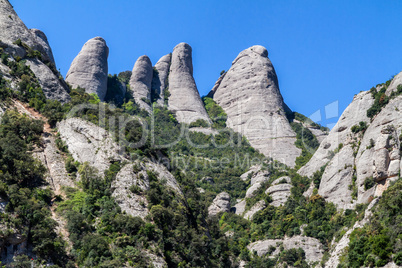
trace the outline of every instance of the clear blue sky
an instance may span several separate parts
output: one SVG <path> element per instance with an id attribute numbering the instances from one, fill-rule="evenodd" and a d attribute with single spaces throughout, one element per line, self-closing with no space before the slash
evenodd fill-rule
<path id="1" fill-rule="evenodd" d="M 327 1 L 298 1 L 256 0 L 252 1 L 202 0 L 139 1 L 133 0 L 70 0 L 66 1 L 44 0 L 11 0 L 18 14 L 29 28 L 39 28 L 46 33 L 51 44 L 58 68 L 65 75 L 72 61 L 87 40 L 96 36 L 102 36 L 107 42 L 110 49 L 109 62 L 109 72 L 113 74 L 126 70 L 131 70 L 137 58 L 145 54 L 149 56 L 153 64 L 162 56 L 172 51 L 173 47 L 180 42 L 188 42 L 193 48 L 194 75 L 201 95 L 207 94 L 219 76 L 220 71 L 229 69 L 233 60 L 240 51 L 256 44 L 265 46 L 277 72 L 281 91 L 289 107 L 308 116 L 332 102 L 339 101 L 339 109 L 341 113 L 358 92 L 385 81 L 402 70 L 402 1 L 395 0 Z"/>

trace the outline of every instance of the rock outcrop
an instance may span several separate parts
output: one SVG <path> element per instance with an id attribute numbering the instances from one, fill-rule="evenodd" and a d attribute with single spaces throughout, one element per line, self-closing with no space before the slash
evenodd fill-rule
<path id="1" fill-rule="evenodd" d="M 286 237 L 283 239 L 271 239 L 260 241 L 254 242 L 246 247 L 252 252 L 256 252 L 258 256 L 263 256 L 269 253 L 274 256 L 280 254 L 280 246 L 283 245 L 284 249 L 287 250 L 301 247 L 305 251 L 307 262 L 318 262 L 322 259 L 324 251 L 323 247 L 319 240 L 314 238 L 302 236 L 295 236 L 290 238 Z"/>
<path id="2" fill-rule="evenodd" d="M 132 73 L 130 80 L 130 89 L 132 90 L 134 98 L 136 102 L 140 107 L 140 108 L 144 109 L 149 112 L 151 111 L 151 85 L 153 77 L 153 71 L 152 64 L 148 56 L 144 55 L 139 57 L 135 64 L 133 68 Z"/>
<path id="3" fill-rule="evenodd" d="M 270 195 L 273 201 L 269 204 L 276 207 L 278 207 L 285 204 L 291 194 L 291 188 L 294 186 L 290 185 L 291 181 L 290 177 L 282 177 L 277 179 L 272 183 L 272 186 L 268 188 L 265 192 L 265 193 Z"/>
<path id="4" fill-rule="evenodd" d="M 100 100 L 104 100 L 107 90 L 108 68 L 108 62 L 107 62 L 109 50 L 104 39 L 100 37 L 96 37 L 86 42 L 79 53 L 73 61 L 66 76 L 66 81 L 74 88 L 81 87 L 88 93 L 93 93 L 97 94 Z"/>
<path id="5" fill-rule="evenodd" d="M 323 174 L 318 191 L 318 194 L 325 198 L 329 202 L 333 202 L 338 208 L 347 209 L 353 209 L 356 204 L 352 198 L 352 188 L 349 186 L 352 185 L 352 179 L 354 171 L 354 151 L 351 145 L 345 145 L 339 152 L 336 157 L 335 157 L 330 161 Z"/>
<path id="6" fill-rule="evenodd" d="M 46 36 L 42 31 L 35 29 L 28 30 L 28 29 L 18 16 L 11 5 L 7 0 L 2 0 L 0 3 L 0 40 L 6 52 L 16 57 L 17 56 L 25 58 L 27 54 L 26 49 L 22 46 L 14 43 L 19 39 L 23 43 L 27 45 L 34 50 L 38 50 L 42 55 L 41 60 L 34 58 L 28 58 L 27 63 L 35 75 L 38 79 L 46 97 L 46 98 L 58 100 L 62 102 L 66 102 L 70 100 L 68 93 L 68 86 L 61 80 L 59 80 L 58 74 L 53 73 L 51 69 L 42 62 L 48 62 L 55 64 L 51 48 L 50 47 Z M 6 73 L 1 70 L 2 73 Z"/>
<path id="7" fill-rule="evenodd" d="M 390 101 L 374 119 L 366 131 L 360 145 L 356 158 L 356 167 L 357 179 L 356 183 L 358 188 L 358 203 L 363 203 L 367 202 L 370 195 L 377 196 L 382 194 L 383 189 L 371 189 L 370 194 L 366 194 L 364 184 L 367 179 L 372 179 L 378 182 L 383 182 L 375 187 L 382 188 L 387 183 L 383 180 L 393 180 L 397 179 L 401 171 L 401 147 L 402 119 L 400 115 L 402 108 L 402 96 L 400 95 Z"/>
<path id="8" fill-rule="evenodd" d="M 294 145 L 296 138 L 296 134 L 292 129 L 287 119 L 286 114 L 287 107 L 284 103 L 279 90 L 278 81 L 274 68 L 268 57 L 268 52 L 263 46 L 253 46 L 241 52 L 233 62 L 231 67 L 225 75 L 213 95 L 214 101 L 223 108 L 228 116 L 227 125 L 247 137 L 251 145 L 267 156 L 275 159 L 292 167 L 295 165 L 295 161 L 302 151 Z"/>
<path id="9" fill-rule="evenodd" d="M 401 85 L 402 85 L 402 72 L 401 72 L 395 76 L 388 87 L 386 91 L 386 93 L 388 96 L 391 95 L 392 92 L 396 91 L 398 86 Z"/>
<path id="10" fill-rule="evenodd" d="M 250 187 L 247 189 L 245 198 L 252 198 L 261 187 L 263 184 L 263 183 L 268 181 L 269 179 L 269 173 L 270 172 L 259 169 L 261 170 L 255 170 L 251 177 L 250 183 Z M 246 174 L 251 174 L 247 172 L 240 177 L 244 177 Z M 249 175 L 247 175 L 248 178 Z"/>
<path id="11" fill-rule="evenodd" d="M 40 85 L 46 98 L 51 99 L 57 100 L 63 103 L 67 102 L 71 99 L 68 93 L 68 87 L 63 80 L 59 79 L 52 71 L 49 67 L 37 59 L 26 59 L 26 63 L 30 68 L 37 78 Z"/>
<path id="12" fill-rule="evenodd" d="M 192 54 L 192 49 L 187 43 L 179 43 L 174 49 L 172 55 L 169 77 L 169 91 L 170 95 L 168 101 L 168 108 L 176 113 L 177 120 L 180 122 L 189 124 L 199 119 L 210 122 L 209 118 L 199 94 L 193 75 Z"/>
<path id="13" fill-rule="evenodd" d="M 44 148 L 41 151 L 34 153 L 34 156 L 39 159 L 42 163 L 47 169 L 47 173 L 45 178 L 56 194 L 60 194 L 62 187 L 73 187 L 76 185 L 73 181 L 69 176 L 65 167 L 65 161 L 63 157 L 60 153 L 57 147 L 54 136 L 49 133 L 45 133 L 42 135 Z"/>
<path id="14" fill-rule="evenodd" d="M 154 94 L 158 95 L 156 102 L 159 106 L 164 106 L 165 102 L 164 100 L 165 96 L 164 97 L 164 92 L 168 87 L 168 78 L 170 69 L 171 61 L 171 54 L 167 54 L 159 59 L 159 60 L 155 65 L 154 67 L 155 71 L 153 76 L 152 83 L 151 87 Z"/>
<path id="15" fill-rule="evenodd" d="M 330 132 L 328 136 L 321 143 L 319 147 L 307 164 L 298 171 L 299 174 L 310 177 L 323 166 L 329 162 L 334 153 L 341 143 L 344 145 L 356 143 L 356 141 L 350 127 L 360 124 L 358 122 L 364 122 L 368 124 L 370 119 L 367 116 L 367 111 L 372 105 L 374 101 L 370 92 L 361 92 L 355 96 L 352 102 L 345 110 L 342 114 L 337 123 Z"/>
<path id="16" fill-rule="evenodd" d="M 79 161 L 81 164 L 87 162 L 98 170 L 101 176 L 104 172 L 104 171 L 108 169 L 112 161 L 118 161 L 122 160 L 122 156 L 119 153 L 119 148 L 111 136 L 106 130 L 95 125 L 87 121 L 77 118 L 69 118 L 58 123 L 57 128 L 61 138 L 66 144 L 75 161 Z"/>
<path id="17" fill-rule="evenodd" d="M 254 214 L 261 210 L 265 209 L 266 207 L 267 206 L 265 201 L 263 200 L 261 200 L 259 201 L 245 213 L 244 214 L 243 218 L 248 220 L 252 220 Z"/>
<path id="18" fill-rule="evenodd" d="M 46 36 L 41 32 L 43 34 L 39 34 L 38 30 L 34 30 L 30 31 L 18 16 L 11 5 L 8 0 L 0 0 L 0 39 L 3 43 L 7 44 L 6 52 L 16 56 L 25 57 L 26 53 L 25 49 L 13 43 L 19 39 L 33 49 L 40 51 L 45 58 L 54 63 L 53 57 L 51 53 L 49 55 L 49 47 Z"/>
<path id="19" fill-rule="evenodd" d="M 42 47 L 46 57 L 47 57 L 49 61 L 55 65 L 55 62 L 52 50 L 50 46 L 46 35 L 45 34 L 45 33 L 38 29 L 30 29 L 30 31 L 35 39 L 36 42 Z"/>
<path id="20" fill-rule="evenodd" d="M 228 193 L 224 192 L 222 192 L 216 196 L 211 205 L 209 206 L 208 211 L 208 215 L 210 216 L 214 216 L 221 212 L 229 212 L 230 210 L 230 197 Z"/>

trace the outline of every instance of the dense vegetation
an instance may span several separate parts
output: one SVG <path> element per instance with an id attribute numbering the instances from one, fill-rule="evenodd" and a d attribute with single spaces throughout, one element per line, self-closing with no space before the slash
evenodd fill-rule
<path id="1" fill-rule="evenodd" d="M 349 249 L 343 257 L 341 267 L 360 267 L 364 266 L 369 267 L 379 267 L 384 265 L 393 260 L 396 265 L 402 266 L 402 232 L 400 208 L 402 207 L 402 181 L 400 178 L 396 183 L 388 188 L 383 194 L 375 210 L 374 214 L 369 223 L 362 228 L 358 228 L 353 231 L 350 237 Z"/>
<path id="2" fill-rule="evenodd" d="M 64 241 L 57 235 L 54 229 L 57 224 L 51 217 L 51 213 L 49 207 L 53 198 L 53 194 L 46 184 L 44 179 L 45 167 L 37 160 L 33 158 L 31 152 L 33 148 L 40 146 L 40 137 L 43 127 L 43 122 L 29 119 L 26 115 L 21 115 L 15 111 L 7 111 L 2 117 L 0 128 L 0 197 L 7 202 L 4 213 L 0 213 L 0 223 L 2 231 L 0 233 L 0 240 L 4 241 L 15 234 L 19 234 L 33 246 L 33 253 L 35 253 L 39 260 L 47 260 L 57 265 L 68 267 L 73 267 L 66 254 Z M 22 256 L 16 263 L 22 265 L 28 259 Z"/>

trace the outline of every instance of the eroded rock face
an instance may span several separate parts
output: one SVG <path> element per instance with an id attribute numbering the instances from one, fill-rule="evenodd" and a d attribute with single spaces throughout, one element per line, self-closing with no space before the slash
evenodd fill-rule
<path id="1" fill-rule="evenodd" d="M 133 68 L 132 73 L 130 80 L 130 89 L 132 90 L 136 103 L 139 104 L 140 108 L 147 110 L 149 113 L 151 110 L 151 86 L 153 74 L 152 64 L 148 56 L 144 55 L 139 57 L 135 64 Z"/>
<path id="2" fill-rule="evenodd" d="M 307 164 L 297 172 L 301 175 L 310 177 L 323 166 L 331 160 L 332 154 L 338 147 L 341 142 L 344 146 L 358 142 L 354 139 L 355 135 L 351 131 L 351 127 L 360 123 L 358 122 L 366 122 L 368 125 L 370 120 L 367 116 L 367 111 L 372 105 L 374 101 L 370 92 L 366 91 L 360 93 L 355 96 L 351 104 L 347 107 L 334 127 L 329 134 L 321 143 L 319 147 Z"/>
<path id="3" fill-rule="evenodd" d="M 213 99 L 224 109 L 228 116 L 227 125 L 247 137 L 251 145 L 267 156 L 271 157 L 292 167 L 295 165 L 295 159 L 300 155 L 301 151 L 293 144 L 296 140 L 296 135 L 292 129 L 285 115 L 286 108 L 279 90 L 277 77 L 272 64 L 268 57 L 268 52 L 263 46 L 253 46 L 241 52 L 233 62 L 231 67 L 225 75 L 213 95 Z"/>
<path id="4" fill-rule="evenodd" d="M 34 153 L 34 156 L 39 159 L 42 163 L 47 169 L 47 173 L 45 177 L 52 189 L 56 194 L 60 194 L 60 191 L 63 186 L 68 187 L 74 187 L 75 185 L 73 181 L 69 176 L 66 170 L 65 165 L 65 161 L 63 157 L 57 148 L 54 136 L 48 133 L 44 133 L 42 137 L 44 146 L 43 151 L 38 152 Z"/>
<path id="5" fill-rule="evenodd" d="M 352 184 L 354 160 L 353 150 L 350 144 L 341 149 L 337 155 L 330 161 L 323 174 L 318 191 L 318 194 L 322 196 L 329 202 L 333 202 L 338 208 L 347 209 L 353 209 L 356 203 L 352 199 L 352 189 L 348 186 Z"/>
<path id="6" fill-rule="evenodd" d="M 46 35 L 45 34 L 45 33 L 38 29 L 30 29 L 30 31 L 35 39 L 35 40 L 43 49 L 45 53 L 45 54 L 51 63 L 55 64 L 55 61 L 53 55 L 52 50 L 50 46 Z"/>
<path id="7" fill-rule="evenodd" d="M 399 96 L 389 102 L 375 118 L 366 131 L 360 145 L 356 158 L 356 166 L 358 193 L 358 203 L 366 202 L 371 194 L 375 196 L 375 193 L 365 194 L 364 185 L 365 180 L 372 177 L 376 182 L 380 182 L 384 180 L 390 180 L 398 178 L 401 168 L 401 154 L 400 150 L 401 142 L 399 139 L 402 131 L 402 118 L 399 113 L 402 109 L 402 96 Z M 379 195 L 383 191 L 378 191 Z M 382 187 L 380 184 L 376 187 Z"/>
<path id="8" fill-rule="evenodd" d="M 168 54 L 159 59 L 159 61 L 154 65 L 155 70 L 152 81 L 152 85 L 151 86 L 155 94 L 159 95 L 159 97 L 156 102 L 159 106 L 163 106 L 164 104 L 164 91 L 168 86 L 168 77 L 170 69 L 171 61 L 171 54 Z"/>
<path id="9" fill-rule="evenodd" d="M 262 186 L 265 181 L 266 183 L 269 179 L 269 172 L 260 169 L 258 170 L 253 171 L 250 182 L 250 187 L 247 189 L 246 196 L 244 197 L 249 198 L 253 197 Z M 249 173 L 246 172 L 245 174 L 241 175 L 244 177 L 246 173 L 247 174 L 247 178 Z"/>
<path id="10" fill-rule="evenodd" d="M 255 213 L 266 208 L 266 202 L 263 200 L 261 200 L 258 202 L 245 213 L 244 214 L 243 218 L 248 220 L 252 220 L 253 217 Z"/>
<path id="11" fill-rule="evenodd" d="M 397 90 L 398 85 L 402 84 L 402 72 L 401 72 L 395 76 L 388 87 L 386 91 L 386 94 L 389 96 L 392 92 Z"/>
<path id="12" fill-rule="evenodd" d="M 74 88 L 80 87 L 85 89 L 86 93 L 93 93 L 97 94 L 100 100 L 104 100 L 107 90 L 108 64 L 107 60 L 108 58 L 109 50 L 104 39 L 100 37 L 96 37 L 86 42 L 79 53 L 73 61 L 66 76 L 66 81 Z"/>
<path id="13" fill-rule="evenodd" d="M 306 255 L 306 260 L 309 262 L 317 262 L 321 261 L 324 252 L 323 247 L 319 240 L 314 238 L 302 236 L 296 236 L 289 238 L 287 237 L 283 239 L 271 239 L 260 241 L 254 242 L 247 246 L 250 251 L 253 252 L 255 251 L 259 256 L 263 256 L 269 253 L 273 248 L 274 250 L 270 255 L 278 255 L 280 252 L 280 246 L 283 245 L 284 249 L 287 250 L 301 247 L 305 251 Z"/>
<path id="14" fill-rule="evenodd" d="M 200 119 L 210 122 L 209 118 L 199 94 L 193 75 L 192 54 L 192 49 L 187 43 L 179 43 L 174 49 L 172 55 L 169 77 L 169 90 L 170 96 L 168 100 L 168 108 L 176 113 L 177 120 L 182 123 L 190 123 Z"/>
<path id="15" fill-rule="evenodd" d="M 75 160 L 81 163 L 87 162 L 94 167 L 103 175 L 104 171 L 108 169 L 112 161 L 118 161 L 123 159 L 119 153 L 119 148 L 110 135 L 106 130 L 95 125 L 87 121 L 77 118 L 69 118 L 58 123 L 57 128 L 60 134 L 61 139 L 65 142 L 70 152 Z"/>
<path id="16" fill-rule="evenodd" d="M 291 194 L 291 188 L 294 187 L 290 184 L 290 178 L 288 177 L 282 177 L 275 180 L 272 184 L 272 186 L 268 188 L 265 192 L 265 193 L 270 195 L 273 201 L 269 204 L 276 207 L 278 207 L 285 204 Z M 282 181 L 286 181 L 286 183 L 282 183 Z"/>
<path id="17" fill-rule="evenodd" d="M 0 0 L 0 40 L 8 45 L 6 52 L 10 53 L 14 55 L 19 56 L 23 58 L 26 54 L 25 50 L 17 45 L 13 44 L 18 39 L 25 43 L 33 49 L 41 52 L 46 58 L 49 54 L 46 51 L 46 47 L 49 48 L 47 43 L 44 48 L 44 43 L 40 40 L 39 41 L 35 30 L 31 32 L 17 15 L 9 1 L 5 0 Z"/>
<path id="18" fill-rule="evenodd" d="M 23 48 L 13 43 L 19 39 L 33 49 L 41 52 L 43 62 L 49 61 L 53 64 L 55 64 L 52 52 L 46 36 L 42 31 L 35 29 L 28 30 L 28 29 L 18 16 L 9 2 L 5 0 L 0 0 L 0 40 L 5 47 L 5 51 L 9 54 L 23 58 L 26 56 L 26 50 Z M 40 60 L 31 58 L 27 59 L 27 63 L 38 79 L 46 98 L 53 99 L 63 102 L 69 101 L 68 88 L 66 84 L 55 74 Z M 7 73 L 7 70 L 0 70 L 3 73 Z"/>
<path id="19" fill-rule="evenodd" d="M 229 212 L 230 210 L 230 197 L 228 193 L 224 192 L 222 192 L 216 196 L 211 205 L 209 206 L 208 211 L 208 215 L 210 216 L 214 216 L 221 212 Z"/>
<path id="20" fill-rule="evenodd" d="M 27 59 L 26 63 L 38 79 L 39 83 L 40 84 L 44 94 L 47 99 L 52 99 L 57 100 L 63 103 L 70 101 L 70 97 L 68 93 L 68 87 L 63 80 L 61 80 L 51 71 L 49 67 L 37 59 Z"/>

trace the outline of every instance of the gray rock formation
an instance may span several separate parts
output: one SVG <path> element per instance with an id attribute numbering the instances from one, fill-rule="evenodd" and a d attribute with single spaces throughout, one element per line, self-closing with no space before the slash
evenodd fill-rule
<path id="1" fill-rule="evenodd" d="M 285 112 L 287 108 L 280 93 L 276 74 L 272 64 L 268 57 L 268 52 L 263 46 L 253 46 L 241 52 L 233 62 L 231 67 L 224 77 L 213 95 L 213 99 L 224 109 L 228 116 L 227 125 L 247 137 L 251 145 L 267 156 L 271 157 L 292 167 L 295 165 L 295 159 L 300 155 L 301 151 L 294 144 L 296 140 L 296 135 L 292 129 L 286 117 Z"/>
<path id="2" fill-rule="evenodd" d="M 260 189 L 264 182 L 267 182 L 269 179 L 269 173 L 268 171 L 260 170 L 262 169 L 258 170 L 252 169 L 255 170 L 254 173 L 250 173 L 252 174 L 250 182 L 250 187 L 247 189 L 245 198 L 250 198 L 254 196 L 259 189 Z M 251 174 L 247 172 L 246 173 L 242 175 L 244 178 L 245 174 L 249 174 Z M 249 175 L 247 175 L 248 178 Z"/>
<path id="3" fill-rule="evenodd" d="M 224 192 L 222 192 L 216 196 L 211 205 L 209 206 L 208 211 L 208 215 L 210 216 L 214 216 L 221 212 L 229 212 L 230 210 L 230 197 L 228 193 Z"/>
<path id="4" fill-rule="evenodd" d="M 66 76 L 66 81 L 74 88 L 80 87 L 85 89 L 86 93 L 94 93 L 99 96 L 100 100 L 104 100 L 107 90 L 108 64 L 107 60 L 108 58 L 109 50 L 104 39 L 100 37 L 96 37 L 86 42 L 79 53 L 73 61 Z"/>
<path id="5" fill-rule="evenodd" d="M 75 187 L 75 184 L 68 174 L 65 167 L 65 160 L 58 150 L 55 140 L 54 136 L 48 133 L 42 134 L 44 149 L 35 153 L 34 152 L 34 156 L 41 161 L 43 165 L 47 168 L 47 173 L 45 178 L 56 194 L 60 194 L 61 188 L 64 187 Z"/>
<path id="6" fill-rule="evenodd" d="M 23 58 L 27 55 L 25 49 L 13 43 L 19 39 L 33 49 L 41 52 L 43 61 L 49 61 L 53 64 L 55 64 L 52 52 L 46 37 L 44 33 L 36 29 L 29 30 L 17 15 L 10 3 L 6 0 L 2 0 L 0 3 L 0 41 L 6 46 L 5 51 L 10 54 Z M 59 101 L 64 102 L 69 101 L 68 88 L 66 84 L 55 74 L 41 61 L 37 59 L 28 59 L 27 63 L 38 79 L 41 86 L 45 94 L 46 98 L 59 100 Z"/>
<path id="7" fill-rule="evenodd" d="M 75 160 L 81 163 L 87 162 L 98 170 L 101 175 L 109 168 L 111 161 L 118 161 L 123 159 L 119 153 L 119 148 L 111 136 L 106 130 L 95 125 L 87 121 L 77 118 L 69 118 L 58 123 L 57 128 L 61 138 L 66 144 L 70 152 Z"/>
<path id="8" fill-rule="evenodd" d="M 52 50 L 50 46 L 46 35 L 45 34 L 45 33 L 38 29 L 30 29 L 30 31 L 35 39 L 35 40 L 43 49 L 43 50 L 49 61 L 55 65 L 55 62 Z"/>
<path id="9" fill-rule="evenodd" d="M 23 58 L 26 54 L 25 50 L 17 45 L 13 44 L 15 41 L 19 39 L 33 49 L 41 52 L 44 57 L 50 56 L 46 49 L 49 49 L 49 45 L 42 40 L 38 40 L 37 30 L 30 31 L 18 16 L 11 5 L 8 0 L 0 0 L 0 40 L 4 43 L 8 45 L 6 52 Z M 51 56 L 50 61 L 52 61 L 53 56 Z M 44 37 L 44 34 L 40 36 Z"/>
<path id="10" fill-rule="evenodd" d="M 310 177 L 323 166 L 331 160 L 332 154 L 338 147 L 341 142 L 344 145 L 356 143 L 358 138 L 351 131 L 351 127 L 358 124 L 362 121 L 363 122 L 369 123 L 369 119 L 366 112 L 372 105 L 374 101 L 370 92 L 361 92 L 355 96 L 351 104 L 344 111 L 338 121 L 324 141 L 322 141 L 319 147 L 307 164 L 298 171 L 299 174 Z"/>
<path id="11" fill-rule="evenodd" d="M 209 118 L 199 94 L 193 75 L 192 54 L 192 49 L 187 43 L 179 43 L 174 49 L 172 55 L 169 77 L 169 90 L 170 96 L 168 100 L 168 108 L 176 113 L 177 120 L 182 123 L 190 123 L 200 119 L 210 122 Z"/>
<path id="12" fill-rule="evenodd" d="M 330 161 L 323 174 L 320 185 L 318 190 L 318 194 L 322 196 L 329 202 L 333 202 L 338 208 L 347 209 L 353 209 L 356 204 L 352 198 L 352 190 L 349 185 L 352 185 L 352 179 L 354 171 L 353 169 L 354 163 L 354 152 L 351 144 L 343 147 L 335 157 Z"/>
<path id="13" fill-rule="evenodd" d="M 302 236 L 295 236 L 290 238 L 286 237 L 283 239 L 271 239 L 260 241 L 254 242 L 247 246 L 251 252 L 256 252 L 258 256 L 262 256 L 266 255 L 270 251 L 272 247 L 275 248 L 271 255 L 278 255 L 280 252 L 280 246 L 283 245 L 284 249 L 287 250 L 301 247 L 305 252 L 306 256 L 306 260 L 311 263 L 312 262 L 317 262 L 321 261 L 324 252 L 323 247 L 319 240 L 314 238 Z"/>
<path id="14" fill-rule="evenodd" d="M 171 54 L 168 54 L 159 59 L 159 60 L 155 65 L 154 67 L 155 71 L 153 76 L 151 88 L 159 97 L 156 102 L 159 106 L 164 106 L 164 90 L 168 88 L 168 78 L 170 69 L 171 61 Z"/>
<path id="15" fill-rule="evenodd" d="M 255 213 L 266 208 L 266 202 L 263 200 L 261 200 L 258 202 L 252 207 L 244 214 L 243 218 L 248 220 L 252 220 L 253 217 Z"/>
<path id="16" fill-rule="evenodd" d="M 272 184 L 272 186 L 268 188 L 265 192 L 265 193 L 270 195 L 273 201 L 269 204 L 276 207 L 278 207 L 285 204 L 291 194 L 291 188 L 294 187 L 290 184 L 289 184 L 291 180 L 290 179 L 289 177 L 282 177 L 275 180 Z M 286 183 L 282 183 L 282 181 L 286 181 Z"/>
<path id="17" fill-rule="evenodd" d="M 401 141 L 399 140 L 402 130 L 402 119 L 400 115 L 402 108 L 402 95 L 390 101 L 374 119 L 366 131 L 360 145 L 356 158 L 356 166 L 358 193 L 358 203 L 366 202 L 371 194 L 376 196 L 381 195 L 384 189 L 379 190 L 377 193 L 365 194 L 364 183 L 366 179 L 371 178 L 378 182 L 386 180 L 393 180 L 397 178 L 401 170 L 401 155 L 400 151 Z M 380 183 L 376 188 L 383 188 Z"/>
<path id="18" fill-rule="evenodd" d="M 139 57 L 135 64 L 133 68 L 132 73 L 130 80 L 130 88 L 132 91 L 136 102 L 140 107 L 140 108 L 144 109 L 149 112 L 151 111 L 151 87 L 153 72 L 152 64 L 148 56 L 144 55 Z"/>
<path id="19" fill-rule="evenodd" d="M 238 215 L 243 215 L 244 211 L 245 213 L 246 203 L 246 199 L 245 201 L 244 199 L 240 201 L 234 206 L 235 212 Z"/>
<path id="20" fill-rule="evenodd" d="M 386 91 L 386 94 L 389 96 L 392 92 L 397 90 L 398 85 L 402 85 L 402 72 L 401 72 L 395 76 L 388 87 Z"/>
<path id="21" fill-rule="evenodd" d="M 40 85 L 47 99 L 52 99 L 57 100 L 63 103 L 67 102 L 71 99 L 68 93 L 68 87 L 63 80 L 61 80 L 53 73 L 49 67 L 37 59 L 26 59 L 26 63 L 38 79 Z"/>

